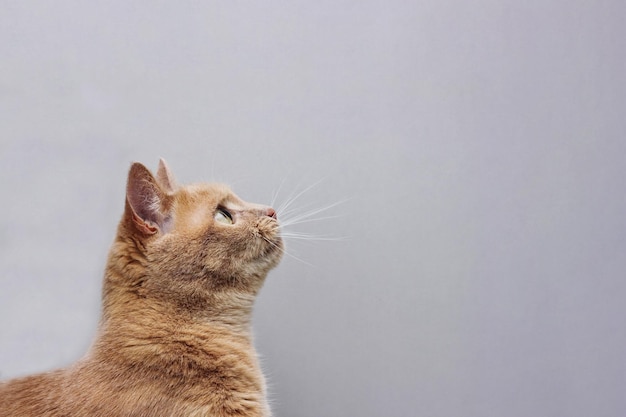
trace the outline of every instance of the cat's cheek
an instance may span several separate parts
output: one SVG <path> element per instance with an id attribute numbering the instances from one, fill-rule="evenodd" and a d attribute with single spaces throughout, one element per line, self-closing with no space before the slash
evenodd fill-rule
<path id="1" fill-rule="evenodd" d="M 208 258 L 205 262 L 205 266 L 207 270 L 212 272 L 215 273 L 215 272 L 223 270 L 224 268 L 221 262 L 217 259 Z"/>

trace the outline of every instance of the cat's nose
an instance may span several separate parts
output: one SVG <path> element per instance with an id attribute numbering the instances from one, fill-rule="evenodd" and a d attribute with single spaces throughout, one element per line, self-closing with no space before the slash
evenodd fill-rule
<path id="1" fill-rule="evenodd" d="M 266 210 L 266 215 L 274 219 L 277 219 L 277 215 L 274 209 L 270 207 L 269 206 Z"/>

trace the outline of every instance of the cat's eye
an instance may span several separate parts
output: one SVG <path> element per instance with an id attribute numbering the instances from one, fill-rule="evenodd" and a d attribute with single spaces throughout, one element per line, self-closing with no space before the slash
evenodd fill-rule
<path id="1" fill-rule="evenodd" d="M 226 210 L 222 208 L 218 208 L 214 216 L 215 221 L 225 224 L 229 225 L 233 224 L 233 219 L 231 214 Z"/>

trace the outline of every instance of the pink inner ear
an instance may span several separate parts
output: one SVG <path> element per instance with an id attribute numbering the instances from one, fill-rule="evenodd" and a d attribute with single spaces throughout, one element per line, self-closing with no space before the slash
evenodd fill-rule
<path id="1" fill-rule="evenodd" d="M 133 214 L 133 220 L 136 227 L 141 231 L 146 234 L 152 234 L 156 233 L 159 229 L 157 227 L 147 223 L 142 219 L 134 213 Z"/>
<path id="2" fill-rule="evenodd" d="M 153 234 L 160 229 L 164 232 L 165 220 L 166 216 L 162 207 L 165 196 L 159 185 L 148 169 L 138 163 L 134 163 L 131 167 L 129 174 L 127 188 L 127 200 L 133 213 L 133 220 L 137 227 L 144 233 Z"/>

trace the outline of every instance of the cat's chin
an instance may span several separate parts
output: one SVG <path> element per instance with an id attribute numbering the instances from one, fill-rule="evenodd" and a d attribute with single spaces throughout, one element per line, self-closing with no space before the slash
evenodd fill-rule
<path id="1" fill-rule="evenodd" d="M 278 245 L 267 245 L 257 257 L 249 261 L 246 270 L 250 271 L 254 275 L 258 275 L 259 273 L 264 276 L 272 269 L 278 266 L 282 258 L 283 252 L 282 244 Z"/>
<path id="2" fill-rule="evenodd" d="M 280 237 L 276 237 L 268 242 L 264 250 L 262 257 L 267 258 L 275 267 L 279 263 L 281 259 L 284 252 L 284 245 L 283 241 Z"/>

